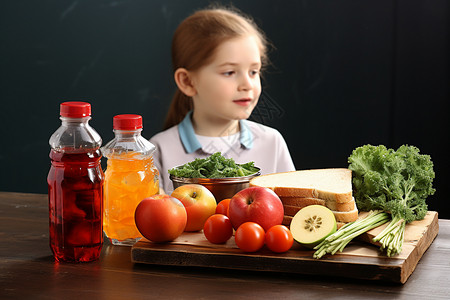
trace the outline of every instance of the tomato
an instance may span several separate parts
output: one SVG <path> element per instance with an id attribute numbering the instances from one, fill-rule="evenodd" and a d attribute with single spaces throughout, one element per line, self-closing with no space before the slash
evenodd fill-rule
<path id="1" fill-rule="evenodd" d="M 272 251 L 275 252 L 280 253 L 288 251 L 293 245 L 293 237 L 291 232 L 286 226 L 282 225 L 275 225 L 266 232 L 265 239 L 266 246 Z"/>
<path id="2" fill-rule="evenodd" d="M 173 240 L 182 234 L 187 223 L 187 215 L 186 210 L 182 202 L 175 198 L 168 195 L 159 194 L 144 199 L 137 205 L 135 212 L 135 223 L 140 233 L 149 240 L 155 242 L 165 242 Z"/>
<path id="3" fill-rule="evenodd" d="M 220 201 L 217 205 L 215 212 L 217 214 L 222 214 L 228 216 L 228 210 L 229 204 L 231 199 L 227 198 Z"/>
<path id="4" fill-rule="evenodd" d="M 226 216 L 222 214 L 214 214 L 207 219 L 204 225 L 203 232 L 208 241 L 215 244 L 219 244 L 224 243 L 230 239 L 233 234 L 233 230 L 232 225 L 230 219 Z"/>
<path id="5" fill-rule="evenodd" d="M 265 239 L 265 233 L 263 228 L 258 224 L 254 222 L 246 222 L 241 224 L 236 231 L 235 236 L 235 240 L 236 244 L 239 248 L 245 252 L 253 252 L 257 251 L 263 247 Z"/>

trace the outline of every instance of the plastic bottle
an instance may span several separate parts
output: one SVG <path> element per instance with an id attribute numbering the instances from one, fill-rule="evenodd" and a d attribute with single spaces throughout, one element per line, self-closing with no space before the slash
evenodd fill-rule
<path id="1" fill-rule="evenodd" d="M 102 203 L 104 175 L 100 163 L 101 157 L 100 148 L 102 141 L 101 137 L 89 124 L 91 109 L 90 104 L 85 102 L 65 102 L 60 105 L 61 125 L 57 131 L 52 135 L 49 141 L 51 148 L 50 154 L 51 166 L 47 179 L 48 184 L 50 247 L 57 261 L 86 262 L 95 260 L 99 258 L 103 243 L 102 219 L 103 207 Z"/>
<path id="2" fill-rule="evenodd" d="M 105 174 L 104 195 L 104 232 L 114 245 L 132 245 L 142 237 L 135 224 L 134 217 L 135 210 L 140 201 L 155 194 L 159 193 L 159 173 L 153 162 L 153 154 L 155 150 L 155 146 L 146 139 L 141 136 L 142 126 L 142 119 L 141 115 L 127 114 L 118 115 L 113 118 L 113 127 L 115 135 L 114 139 L 101 148 L 102 154 L 108 158 Z"/>

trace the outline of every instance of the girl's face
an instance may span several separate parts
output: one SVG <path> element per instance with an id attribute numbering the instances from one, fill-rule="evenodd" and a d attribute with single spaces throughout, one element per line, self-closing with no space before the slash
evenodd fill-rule
<path id="1" fill-rule="evenodd" d="M 210 122 L 229 122 L 233 120 L 247 119 L 256 105 L 261 92 L 260 72 L 261 66 L 260 51 L 255 36 L 247 36 L 229 40 L 221 44 L 216 50 L 213 60 L 207 65 L 192 73 L 192 83 L 197 93 L 193 96 L 194 110 L 194 118 L 202 118 Z"/>

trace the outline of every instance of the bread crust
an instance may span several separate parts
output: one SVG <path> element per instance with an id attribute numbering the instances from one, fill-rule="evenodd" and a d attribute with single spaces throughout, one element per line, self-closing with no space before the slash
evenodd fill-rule
<path id="1" fill-rule="evenodd" d="M 309 198 L 317 198 L 325 200 L 329 200 L 334 201 L 338 203 L 346 203 L 352 201 L 352 191 L 344 193 L 336 193 L 310 188 L 305 188 L 297 187 L 299 188 L 281 187 L 268 187 L 271 189 L 280 197 L 286 197 Z M 250 182 L 250 186 L 256 186 L 252 185 Z"/>
<path id="2" fill-rule="evenodd" d="M 322 205 L 327 207 L 331 210 L 338 211 L 350 211 L 356 208 L 356 204 L 353 197 L 351 201 L 344 203 L 340 203 L 330 200 L 326 200 L 315 198 L 311 198 L 305 197 L 307 198 L 297 197 L 280 197 L 281 201 L 282 201 L 283 205 L 288 206 L 302 208 L 309 205 Z"/>
<path id="3" fill-rule="evenodd" d="M 337 221 L 348 222 L 354 221 L 357 219 L 358 215 L 358 211 L 355 206 L 354 209 L 346 211 L 340 211 L 332 210 L 332 211 L 335 215 Z M 303 206 L 293 206 L 285 205 L 283 206 L 284 210 L 284 215 L 294 217 L 297 212 L 308 205 Z"/>
<path id="4" fill-rule="evenodd" d="M 280 197 L 280 199 L 284 205 L 298 207 L 302 208 L 303 207 L 310 205 L 321 205 L 326 206 L 326 200 L 316 198 L 306 197 Z"/>
<path id="5" fill-rule="evenodd" d="M 333 211 L 333 213 L 335 216 L 337 222 L 342 222 L 347 223 L 355 221 L 358 219 L 358 211 L 356 207 L 354 210 L 346 212 L 341 212 Z"/>

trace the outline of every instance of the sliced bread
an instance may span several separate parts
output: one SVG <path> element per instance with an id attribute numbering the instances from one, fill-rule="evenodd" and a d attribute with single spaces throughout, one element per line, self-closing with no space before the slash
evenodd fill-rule
<path id="1" fill-rule="evenodd" d="M 280 197 L 281 201 L 282 201 L 283 205 L 302 208 L 309 205 L 322 205 L 327 207 L 331 210 L 336 211 L 351 211 L 357 206 L 353 197 L 351 201 L 344 203 L 338 203 L 334 201 L 330 200 L 326 200 L 315 198 L 293 197 Z"/>
<path id="2" fill-rule="evenodd" d="M 310 205 L 321 205 L 325 206 L 327 201 L 322 199 L 307 197 L 279 197 L 283 204 L 284 205 L 300 207 L 304 207 Z"/>
<path id="3" fill-rule="evenodd" d="M 347 212 L 332 211 L 335 216 L 337 222 L 341 222 L 346 223 L 356 221 L 358 218 L 358 210 L 355 206 L 355 209 Z"/>
<path id="4" fill-rule="evenodd" d="M 303 170 L 279 173 L 275 173 L 258 176 L 252 179 L 249 184 L 251 186 L 262 186 L 272 189 L 279 197 L 296 197 L 315 198 L 334 201 L 338 203 L 344 203 L 352 201 L 352 175 L 351 170 L 343 168 L 330 168 L 328 169 L 319 169 Z"/>

